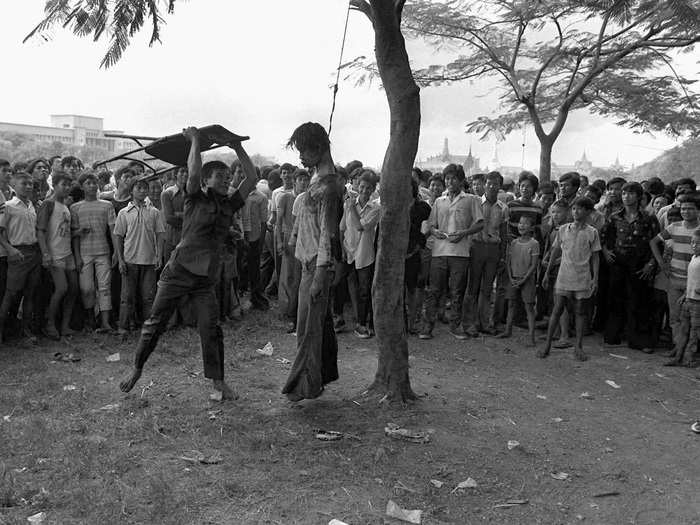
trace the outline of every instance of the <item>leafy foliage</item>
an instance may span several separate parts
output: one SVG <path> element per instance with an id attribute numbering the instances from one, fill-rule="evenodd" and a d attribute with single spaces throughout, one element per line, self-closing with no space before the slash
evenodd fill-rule
<path id="1" fill-rule="evenodd" d="M 700 180 L 700 138 L 693 138 L 686 141 L 680 146 L 670 149 L 651 161 L 635 168 L 632 174 L 635 179 L 641 180 L 656 176 L 660 177 L 666 183 L 685 177 L 691 177 L 696 180 Z"/>
<path id="2" fill-rule="evenodd" d="M 175 0 L 46 0 L 44 19 L 25 37 L 24 41 L 34 37 L 40 37 L 48 40 L 50 31 L 53 27 L 70 28 L 78 37 L 87 37 L 92 35 L 94 42 L 107 35 L 109 39 L 108 49 L 100 65 L 105 68 L 113 66 L 119 61 L 134 35 L 140 31 L 148 20 L 151 28 L 150 46 L 160 41 L 160 31 L 164 21 L 160 13 L 165 10 L 169 15 L 174 11 Z"/>

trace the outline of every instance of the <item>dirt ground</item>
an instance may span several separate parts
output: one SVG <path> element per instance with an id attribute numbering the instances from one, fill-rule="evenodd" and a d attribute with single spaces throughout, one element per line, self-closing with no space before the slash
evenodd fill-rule
<path id="1" fill-rule="evenodd" d="M 423 524 L 451 523 L 556 524 L 700 524 L 700 436 L 690 432 L 690 423 L 700 416 L 700 381 L 695 370 L 661 368 L 662 358 L 626 349 L 604 350 L 594 337 L 585 342 L 592 359 L 584 363 L 574 361 L 569 351 L 556 351 L 548 360 L 539 360 L 515 338 L 505 342 L 487 338 L 457 342 L 440 326 L 433 341 L 410 340 L 411 378 L 421 401 L 407 409 L 393 408 L 362 395 L 376 367 L 375 343 L 340 335 L 340 380 L 330 385 L 322 398 L 293 405 L 279 394 L 295 352 L 295 341 L 270 314 L 250 313 L 243 322 L 225 327 L 227 379 L 242 393 L 239 401 L 221 404 L 209 400 L 209 383 L 203 379 L 197 334 L 187 329 L 167 335 L 148 365 L 143 378 L 131 394 L 121 395 L 117 385 L 132 361 L 135 337 L 122 341 L 113 336 L 79 336 L 63 342 L 0 349 L 0 524 L 27 523 L 27 517 L 43 511 L 50 524 L 140 523 L 207 524 L 327 524 L 333 517 L 352 525 L 399 523 L 384 516 L 389 499 L 404 508 L 423 510 Z M 431 443 L 419 444 L 397 441 L 384 435 L 386 423 L 431 433 Z M 315 439 L 315 428 L 343 432 L 340 441 L 326 442 Z M 53 362 L 54 352 L 79 354 L 79 363 Z M 266 358 L 255 351 L 271 340 L 275 355 Z M 476 488 L 453 490 L 468 477 L 476 481 Z M 107 355 L 120 352 L 120 362 L 106 362 Z M 512 500 L 525 502 L 508 507 L 497 506 Z M 520 445 L 509 450 L 512 439 Z"/>

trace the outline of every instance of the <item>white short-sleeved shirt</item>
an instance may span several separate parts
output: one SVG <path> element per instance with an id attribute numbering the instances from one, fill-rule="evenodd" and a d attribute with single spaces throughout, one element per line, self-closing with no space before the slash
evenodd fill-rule
<path id="1" fill-rule="evenodd" d="M 343 241 L 348 263 L 354 263 L 356 269 L 361 269 L 370 266 L 375 260 L 376 254 L 374 245 L 377 232 L 377 226 L 380 220 L 381 206 L 377 201 L 370 200 L 363 206 L 349 199 L 346 203 L 346 209 L 342 219 L 340 228 L 343 232 Z M 356 206 L 360 218 L 359 225 L 355 216 L 349 211 L 348 206 Z"/>
<path id="2" fill-rule="evenodd" d="M 10 244 L 14 246 L 23 245 L 31 245 L 37 243 L 36 230 L 37 214 L 34 206 L 29 199 L 26 203 L 16 196 L 5 203 L 4 211 L 0 216 L 0 226 L 6 230 L 8 240 Z"/>
<path id="3" fill-rule="evenodd" d="M 592 289 L 593 284 L 590 263 L 592 253 L 601 251 L 601 246 L 598 231 L 593 226 L 587 225 L 582 228 L 577 227 L 575 223 L 568 223 L 560 226 L 554 244 L 560 246 L 562 251 L 561 262 L 555 286 L 556 289 L 564 291 L 587 291 Z"/>
<path id="4" fill-rule="evenodd" d="M 483 220 L 483 216 L 481 204 L 481 199 L 477 196 L 461 192 L 452 199 L 447 195 L 437 198 L 432 208 L 429 223 L 433 227 L 447 234 L 471 228 L 477 222 Z M 433 257 L 449 256 L 470 257 L 471 241 L 471 236 L 466 236 L 456 243 L 452 243 L 447 239 L 435 239 L 432 252 Z"/>
<path id="5" fill-rule="evenodd" d="M 686 288 L 686 298 L 694 300 L 700 300 L 700 294 L 696 291 L 700 289 L 700 256 L 694 255 L 691 260 L 687 268 L 688 274 Z"/>
<path id="6" fill-rule="evenodd" d="M 131 201 L 128 206 L 120 211 L 117 217 L 113 234 L 124 237 L 124 259 L 126 263 L 142 265 L 155 265 L 157 261 L 157 234 L 165 233 L 164 221 L 160 210 L 149 204 L 138 206 Z"/>

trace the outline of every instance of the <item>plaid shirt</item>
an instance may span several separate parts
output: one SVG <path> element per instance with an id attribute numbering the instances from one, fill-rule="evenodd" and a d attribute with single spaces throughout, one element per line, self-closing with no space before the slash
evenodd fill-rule
<path id="1" fill-rule="evenodd" d="M 623 264 L 634 270 L 638 270 L 651 259 L 652 255 L 649 243 L 660 232 L 659 224 L 657 218 L 640 209 L 634 221 L 629 222 L 625 215 L 625 208 L 611 214 L 611 215 L 601 233 L 602 244 L 615 255 L 617 264 Z"/>
<path id="2" fill-rule="evenodd" d="M 116 216 L 113 205 L 107 201 L 98 199 L 93 201 L 84 200 L 74 204 L 70 207 L 72 236 L 80 236 L 80 253 L 82 257 L 87 256 L 110 255 L 110 247 L 108 239 L 110 228 L 114 226 L 116 220 Z M 89 232 L 81 233 L 81 228 L 89 228 Z"/>

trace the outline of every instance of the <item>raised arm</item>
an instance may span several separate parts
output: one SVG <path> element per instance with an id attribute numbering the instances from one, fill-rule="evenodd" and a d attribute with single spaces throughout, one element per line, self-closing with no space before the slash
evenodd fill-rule
<path id="1" fill-rule="evenodd" d="M 237 190 L 244 201 L 250 193 L 255 187 L 258 181 L 257 172 L 247 153 L 240 142 L 235 142 L 230 144 L 230 145 L 234 150 L 241 164 L 242 170 L 245 176 L 237 189 Z"/>
<path id="2" fill-rule="evenodd" d="M 201 191 L 201 174 L 202 162 L 200 148 L 200 139 L 199 130 L 195 127 L 189 127 L 183 130 L 183 135 L 189 139 L 191 144 L 188 160 L 188 170 L 189 174 L 186 189 L 188 194 L 192 194 L 198 191 Z"/>

